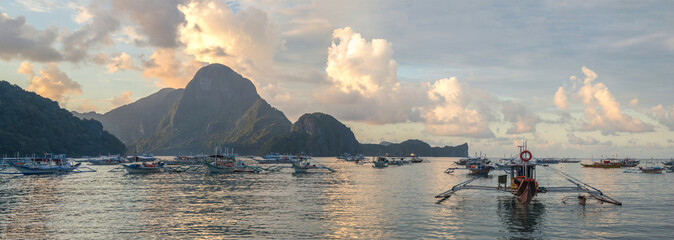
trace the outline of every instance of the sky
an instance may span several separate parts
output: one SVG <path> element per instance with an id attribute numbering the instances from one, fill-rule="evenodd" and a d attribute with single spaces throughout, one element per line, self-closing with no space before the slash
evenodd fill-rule
<path id="1" fill-rule="evenodd" d="M 382 141 L 399 142 L 408 139 L 421 139 L 435 146 L 469 144 L 471 155 L 482 153 L 493 157 L 512 156 L 525 139 L 536 157 L 603 157 L 674 158 L 674 5 L 669 1 L 406 1 L 330 1 L 110 0 L 72 1 L 40 0 L 5 0 L 0 6 L 0 78 L 58 102 L 63 108 L 81 112 L 95 111 L 103 113 L 151 94 L 165 87 L 184 88 L 198 69 L 210 63 L 223 63 L 253 81 L 262 97 L 293 121 L 304 113 L 323 112 L 332 115 L 350 127 L 360 142 L 375 143 Z"/>

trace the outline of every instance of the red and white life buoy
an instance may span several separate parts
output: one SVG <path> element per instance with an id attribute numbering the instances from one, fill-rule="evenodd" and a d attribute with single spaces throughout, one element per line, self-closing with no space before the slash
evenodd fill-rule
<path id="1" fill-rule="evenodd" d="M 520 159 L 525 162 L 527 162 L 533 158 L 531 157 L 533 157 L 531 152 L 527 150 L 525 150 L 520 153 Z"/>

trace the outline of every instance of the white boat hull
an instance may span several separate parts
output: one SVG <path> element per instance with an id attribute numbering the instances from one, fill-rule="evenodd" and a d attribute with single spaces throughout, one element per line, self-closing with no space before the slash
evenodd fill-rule
<path id="1" fill-rule="evenodd" d="M 252 169 L 244 166 L 243 167 L 239 166 L 218 166 L 211 163 L 207 163 L 209 164 L 206 164 L 208 168 L 211 173 L 231 173 L 250 172 L 254 172 L 256 171 Z"/>
<path id="2" fill-rule="evenodd" d="M 75 170 L 78 166 L 22 166 L 24 165 L 11 164 L 11 167 L 12 166 L 20 172 L 25 175 L 30 175 L 51 174 L 61 174 L 71 172 Z"/>

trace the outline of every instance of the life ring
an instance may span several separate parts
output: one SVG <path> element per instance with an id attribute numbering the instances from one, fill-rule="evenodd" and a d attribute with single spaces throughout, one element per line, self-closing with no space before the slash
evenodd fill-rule
<path id="1" fill-rule="evenodd" d="M 525 150 L 520 153 L 520 159 L 525 162 L 527 162 L 533 158 L 531 157 L 533 157 L 531 152 L 527 150 Z M 527 156 L 525 159 L 524 155 L 527 154 Z"/>

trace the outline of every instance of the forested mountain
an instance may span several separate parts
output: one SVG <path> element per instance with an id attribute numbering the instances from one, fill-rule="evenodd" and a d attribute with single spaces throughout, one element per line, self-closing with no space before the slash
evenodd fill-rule
<path id="1" fill-rule="evenodd" d="M 26 91 L 5 81 L 0 81 L 0 153 L 10 155 L 10 156 L 18 152 L 22 155 L 35 153 L 40 154 L 46 153 L 65 154 L 72 156 L 106 154 L 121 154 L 125 152 L 125 145 L 113 135 L 103 130 L 102 124 L 95 120 L 84 120 L 74 116 L 68 111 L 59 107 L 58 103 L 49 99 L 41 97 L 35 93 Z"/>

